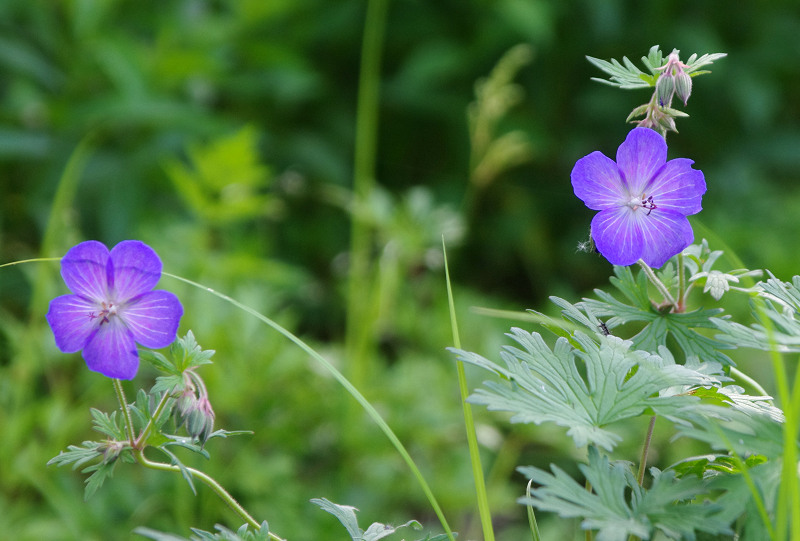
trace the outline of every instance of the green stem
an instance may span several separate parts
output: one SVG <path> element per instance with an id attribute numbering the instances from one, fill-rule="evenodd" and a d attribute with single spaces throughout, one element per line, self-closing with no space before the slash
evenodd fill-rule
<path id="1" fill-rule="evenodd" d="M 170 393 L 164 392 L 158 404 L 148 423 L 132 446 L 136 449 L 140 449 L 145 446 L 155 421 L 159 418 L 170 397 Z"/>
<path id="2" fill-rule="evenodd" d="M 184 470 L 189 472 L 192 476 L 199 479 L 213 490 L 227 505 L 250 525 L 257 530 L 261 528 L 260 524 L 240 505 L 236 499 L 232 496 L 213 478 L 201 471 L 193 468 L 184 466 Z M 136 449 L 135 454 L 137 461 L 144 466 L 154 470 L 176 472 L 181 472 L 181 468 L 175 465 L 151 461 L 146 458 L 142 449 Z M 275 541 L 283 541 L 280 537 L 270 532 L 269 537 Z"/>
<path id="3" fill-rule="evenodd" d="M 389 0 L 368 0 L 360 66 L 356 124 L 351 234 L 345 348 L 353 382 L 362 388 L 367 376 L 370 342 L 372 338 L 373 322 L 369 316 L 370 288 L 370 221 L 364 212 L 375 185 L 375 162 L 376 156 L 380 71 L 380 64 Z"/>
<path id="4" fill-rule="evenodd" d="M 133 448 L 134 446 L 134 429 L 128 405 L 121 382 L 118 378 L 113 378 L 112 381 L 124 418 L 128 437 L 128 441 Z"/>
<path id="5" fill-rule="evenodd" d="M 677 268 L 679 283 L 679 287 L 678 298 L 679 306 L 676 307 L 676 310 L 681 313 L 685 311 L 686 304 L 688 293 L 686 287 L 686 280 L 684 264 L 684 257 L 682 252 L 678 254 Z"/>
<path id="6" fill-rule="evenodd" d="M 743 381 L 748 384 L 760 394 L 764 396 L 768 396 L 767 391 L 755 380 L 734 366 L 729 367 L 731 377 L 732 376 Z"/>
<path id="7" fill-rule="evenodd" d="M 648 429 L 642 451 L 639 468 L 637 476 L 637 481 L 640 486 L 643 484 L 644 476 L 645 475 L 647 459 L 656 420 L 656 416 L 655 415 L 651 417 Z"/>
<path id="8" fill-rule="evenodd" d="M 637 262 L 653 285 L 658 289 L 667 303 L 677 308 L 676 302 L 667 288 L 655 274 L 653 270 L 641 259 Z"/>
<path id="9" fill-rule="evenodd" d="M 471 405 L 467 401 L 469 393 L 464 367 L 462 361 L 457 361 L 456 364 L 464 418 L 474 481 L 475 483 L 478 508 L 485 541 L 491 541 L 495 539 L 483 472 Z M 449 271 L 446 250 L 443 238 L 443 250 L 446 282 L 454 347 L 461 348 Z"/>

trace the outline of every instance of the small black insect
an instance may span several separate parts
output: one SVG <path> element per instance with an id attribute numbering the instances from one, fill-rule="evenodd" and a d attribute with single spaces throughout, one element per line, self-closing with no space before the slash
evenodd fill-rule
<path id="1" fill-rule="evenodd" d="M 598 327 L 604 336 L 609 336 L 610 332 L 605 322 L 601 321 L 598 325 Z"/>

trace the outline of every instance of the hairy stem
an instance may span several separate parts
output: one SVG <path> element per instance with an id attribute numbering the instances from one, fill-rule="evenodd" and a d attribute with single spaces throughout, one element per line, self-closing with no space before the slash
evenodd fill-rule
<path id="1" fill-rule="evenodd" d="M 677 267 L 679 283 L 678 300 L 679 305 L 676 307 L 676 311 L 680 313 L 684 312 L 686 308 L 686 304 L 687 290 L 684 263 L 684 258 L 683 253 L 679 253 L 678 256 Z"/>
<path id="2" fill-rule="evenodd" d="M 653 285 L 657 288 L 662 295 L 665 301 L 673 306 L 677 307 L 676 301 L 662 281 L 657 277 L 651 267 L 642 260 L 641 259 L 637 262 Z"/>
<path id="3" fill-rule="evenodd" d="M 114 377 L 112 380 L 115 390 L 124 418 L 129 442 L 132 447 L 135 443 L 134 438 L 135 440 L 133 424 L 128 405 L 124 392 L 121 381 Z"/>
<path id="4" fill-rule="evenodd" d="M 208 486 L 238 515 L 246 521 L 246 523 L 258 530 L 261 526 L 242 506 L 236 499 L 232 496 L 213 478 L 201 471 L 190 467 L 185 466 L 184 470 L 189 472 L 192 476 L 199 479 Z M 181 472 L 181 468 L 176 465 L 168 464 L 160 462 L 150 461 L 144 454 L 143 450 L 137 449 L 135 452 L 135 456 L 138 462 L 144 466 L 154 470 L 176 472 Z M 270 532 L 269 535 L 271 540 L 278 541 L 284 541 L 280 537 Z"/>
<path id="5" fill-rule="evenodd" d="M 637 477 L 637 481 L 640 487 L 643 483 L 649 449 L 656 420 L 656 416 L 655 415 L 651 417 L 642 452 L 640 459 L 640 463 Z"/>
<path id="6" fill-rule="evenodd" d="M 146 443 L 147 439 L 149 436 L 155 421 L 159 418 L 170 397 L 170 393 L 165 392 L 159 402 L 148 423 L 132 446 L 137 449 L 142 448 Z"/>

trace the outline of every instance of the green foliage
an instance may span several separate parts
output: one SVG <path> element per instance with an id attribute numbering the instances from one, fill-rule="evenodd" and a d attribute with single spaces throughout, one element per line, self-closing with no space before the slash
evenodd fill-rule
<path id="1" fill-rule="evenodd" d="M 278 208 L 278 201 L 275 196 L 263 192 L 270 186 L 271 176 L 269 170 L 261 164 L 257 151 L 258 132 L 252 127 L 245 127 L 234 134 L 222 137 L 205 146 L 191 145 L 187 151 L 191 164 L 191 168 L 176 160 L 166 162 L 165 170 L 187 205 L 203 220 L 218 225 L 236 221 L 243 221 L 274 213 Z"/>
<path id="2" fill-rule="evenodd" d="M 207 459 L 211 457 L 203 447 L 209 439 L 252 433 L 248 431 L 209 430 L 200 438 L 191 431 L 191 426 L 187 424 L 188 437 L 167 432 L 169 419 L 175 417 L 178 421 L 185 412 L 179 411 L 178 406 L 189 396 L 189 403 L 180 408 L 196 409 L 195 386 L 200 386 L 200 395 L 206 393 L 204 384 L 194 371 L 199 366 L 210 364 L 214 350 L 203 350 L 196 341 L 192 332 L 188 331 L 184 337 L 177 339 L 170 347 L 168 357 L 156 352 L 142 349 L 142 356 L 168 375 L 157 378 L 157 382 L 148 393 L 141 389 L 137 392 L 135 403 L 125 405 L 125 411 L 118 410 L 108 414 L 92 408 L 91 412 L 95 430 L 107 436 L 105 441 L 86 441 L 79 447 L 71 445 L 47 463 L 61 466 L 72 464 L 74 469 L 96 459 L 100 461 L 83 469 L 83 473 L 91 473 L 86 482 L 85 499 L 89 499 L 113 473 L 117 460 L 130 463 L 140 460 L 145 447 L 151 446 L 168 457 L 170 466 L 176 466 L 195 495 L 194 474 L 170 448 L 176 447 L 188 450 Z M 131 419 L 131 425 L 124 427 L 122 420 L 127 417 Z"/>
<path id="3" fill-rule="evenodd" d="M 772 347 L 782 352 L 800 352 L 800 323 L 797 319 L 797 315 L 800 311 L 800 276 L 794 276 L 791 283 L 779 280 L 773 276 L 766 281 L 758 284 L 760 301 L 764 307 L 764 314 L 771 320 L 772 327 L 768 331 L 763 324 L 753 324 L 749 327 L 738 323 L 718 318 L 710 320 L 723 332 L 717 337 L 724 342 L 739 346 L 771 351 Z"/>
<path id="4" fill-rule="evenodd" d="M 396 527 L 376 522 L 370 525 L 367 530 L 363 530 L 359 527 L 354 507 L 336 504 L 324 498 L 315 498 L 310 501 L 317 505 L 323 510 L 331 514 L 337 518 L 345 528 L 353 541 L 377 541 L 395 533 L 399 528 L 411 527 L 418 530 L 423 527 L 417 522 L 413 520 Z M 448 537 L 443 534 L 432 537 L 429 535 L 418 541 L 443 541 Z"/>
<path id="5" fill-rule="evenodd" d="M 252 531 L 247 524 L 243 525 L 235 532 L 218 523 L 215 527 L 216 532 L 210 532 L 194 528 L 192 528 L 193 535 L 187 538 L 176 535 L 161 532 L 148 528 L 136 528 L 133 533 L 158 541 L 266 541 L 270 540 L 268 524 L 265 521 L 257 531 Z"/>
<path id="6" fill-rule="evenodd" d="M 614 59 L 607 61 L 587 56 L 589 61 L 608 75 L 610 79 L 592 78 L 592 80 L 624 89 L 631 89 L 655 87 L 657 79 L 660 73 L 659 69 L 665 65 L 664 55 L 657 44 L 650 48 L 647 56 L 641 57 L 642 62 L 650 73 L 644 72 L 635 66 L 627 57 L 623 57 L 622 63 Z M 700 55 L 693 54 L 684 62 L 689 66 L 684 70 L 692 76 L 710 73 L 709 71 L 699 69 L 727 56 L 726 52 Z"/>
<path id="7" fill-rule="evenodd" d="M 696 477 L 676 478 L 674 472 L 651 471 L 653 479 L 650 489 L 641 488 L 627 463 L 610 463 L 607 457 L 590 445 L 587 464 L 580 464 L 579 468 L 591 489 L 581 486 L 562 470 L 551 465 L 551 473 L 532 467 L 519 468 L 521 472 L 540 486 L 532 491 L 530 497 L 521 498 L 519 503 L 530 504 L 542 510 L 558 513 L 562 517 L 581 517 L 583 529 L 597 530 L 596 541 L 622 541 L 631 536 L 650 540 L 657 531 L 670 539 L 694 540 L 696 531 L 711 533 L 731 533 L 728 523 L 720 514 L 721 507 L 713 504 L 690 504 L 695 500 L 709 494 L 710 490 L 702 480 Z"/>
<path id="8" fill-rule="evenodd" d="M 632 343 L 613 336 L 598 335 L 594 340 L 579 330 L 572 335 L 575 347 L 566 338 L 560 337 L 551 351 L 540 335 L 515 328 L 509 334 L 523 349 L 505 347 L 501 355 L 506 364 L 504 368 L 474 353 L 454 350 L 459 359 L 491 371 L 510 381 L 511 386 L 489 381 L 470 398 L 470 402 L 486 405 L 489 409 L 514 412 L 511 422 L 534 423 L 552 422 L 569 429 L 567 433 L 579 447 L 589 444 L 598 445 L 611 452 L 621 438 L 606 428 L 610 424 L 640 415 L 647 410 L 669 413 L 691 404 L 697 400 L 687 394 L 675 395 L 667 391 L 672 387 L 711 385 L 711 380 L 707 376 L 674 363 L 665 348 L 661 350 L 663 357 L 631 350 Z M 576 364 L 576 357 L 584 364 L 580 370 Z"/>
<path id="9" fill-rule="evenodd" d="M 601 290 L 595 290 L 598 299 L 584 299 L 581 305 L 597 317 L 609 317 L 605 324 L 609 330 L 630 322 L 644 322 L 645 326 L 631 339 L 635 348 L 653 352 L 657 351 L 659 346 L 666 346 L 668 337 L 673 337 L 687 359 L 693 355 L 708 361 L 712 360 L 724 365 L 731 365 L 731 359 L 719 350 L 730 348 L 726 344 L 703 335 L 694 329 L 703 328 L 715 328 L 711 318 L 720 314 L 722 309 L 700 309 L 683 313 L 673 313 L 667 308 L 661 309 L 650 301 L 649 290 L 649 282 L 644 272 L 640 272 L 635 276 L 630 268 L 614 266 L 615 277 L 610 278 L 613 286 L 624 295 L 627 302 L 619 300 L 610 294 Z"/>

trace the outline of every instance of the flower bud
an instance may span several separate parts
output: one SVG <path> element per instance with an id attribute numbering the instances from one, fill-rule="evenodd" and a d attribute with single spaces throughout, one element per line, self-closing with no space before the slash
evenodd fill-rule
<path id="1" fill-rule="evenodd" d="M 675 77 L 675 92 L 680 100 L 686 105 L 690 96 L 692 88 L 692 77 L 681 69 Z"/>
<path id="2" fill-rule="evenodd" d="M 196 403 L 195 407 L 190 411 L 186 421 L 186 429 L 190 436 L 201 443 L 202 446 L 207 440 L 213 431 L 215 415 L 210 403 L 204 395 Z"/>
<path id="3" fill-rule="evenodd" d="M 660 75 L 656 83 L 656 90 L 659 106 L 663 107 L 665 106 L 669 106 L 675 92 L 675 83 L 671 74 L 667 71 L 666 71 Z"/>

